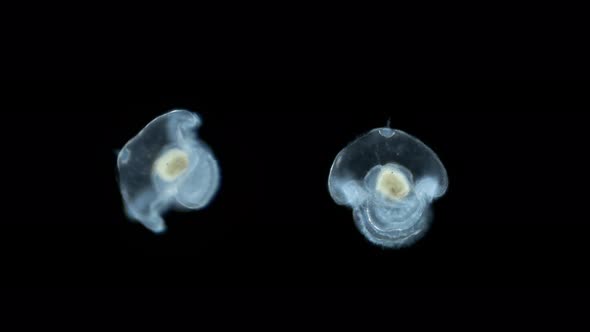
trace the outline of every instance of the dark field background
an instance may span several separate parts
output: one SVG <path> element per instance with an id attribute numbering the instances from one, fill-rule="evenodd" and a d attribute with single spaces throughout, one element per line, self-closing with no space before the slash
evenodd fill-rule
<path id="1" fill-rule="evenodd" d="M 7 81 L 0 92 L 3 121 L 4 210 L 0 235 L 1 280 L 3 287 L 350 287 L 358 288 L 475 287 L 587 287 L 590 226 L 586 215 L 587 175 L 587 86 L 575 83 L 505 82 L 460 82 L 278 81 L 274 82 L 96 81 Z M 450 185 L 446 195 L 434 203 L 434 220 L 428 234 L 413 246 L 402 250 L 387 250 L 371 245 L 353 226 L 352 211 L 333 202 L 327 190 L 327 178 L 333 158 L 345 145 L 372 128 L 384 126 L 390 118 L 392 126 L 418 137 L 436 152 L 448 170 Z M 222 180 L 219 193 L 207 209 L 186 213 L 167 213 L 168 232 L 158 236 L 125 218 L 116 179 L 116 151 L 155 117 L 177 107 L 199 112 L 204 122 L 198 135 L 212 148 L 221 166 Z"/>

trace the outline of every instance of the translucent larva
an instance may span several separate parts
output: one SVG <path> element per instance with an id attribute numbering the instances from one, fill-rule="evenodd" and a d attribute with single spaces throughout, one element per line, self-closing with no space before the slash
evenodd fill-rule
<path id="1" fill-rule="evenodd" d="M 197 114 L 184 110 L 173 110 L 154 119 L 134 137 L 128 141 L 119 153 L 117 163 L 119 174 L 119 185 L 126 213 L 128 217 L 141 223 L 146 227 L 156 233 L 163 232 L 166 228 L 162 215 L 172 207 L 183 210 L 199 209 L 207 206 L 218 190 L 220 181 L 219 166 L 210 148 L 202 141 L 197 138 L 197 130 L 202 122 Z"/>
<path id="2" fill-rule="evenodd" d="M 388 128 L 377 128 L 362 136 L 348 145 L 336 156 L 330 172 L 328 183 L 329 192 L 336 203 L 353 208 L 353 218 L 359 230 L 372 243 L 386 247 L 398 248 L 412 244 L 425 233 L 432 217 L 431 203 L 446 192 L 448 185 L 447 171 L 436 154 L 427 146 L 416 138 L 400 130 Z"/>

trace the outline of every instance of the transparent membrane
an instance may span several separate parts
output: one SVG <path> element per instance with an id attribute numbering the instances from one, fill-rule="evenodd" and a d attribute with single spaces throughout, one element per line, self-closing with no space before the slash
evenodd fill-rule
<path id="1" fill-rule="evenodd" d="M 427 146 L 416 138 L 400 130 L 389 128 L 378 128 L 372 130 L 349 144 L 336 156 L 329 175 L 328 185 L 330 194 L 336 203 L 353 208 L 353 217 L 356 225 L 366 238 L 373 243 L 386 247 L 401 247 L 411 244 L 425 233 L 432 218 L 431 203 L 446 192 L 448 185 L 447 172 L 436 154 Z"/>
<path id="2" fill-rule="evenodd" d="M 197 114 L 184 110 L 175 110 L 155 118 L 123 147 L 119 152 L 117 162 L 119 174 L 119 185 L 127 215 L 130 219 L 138 221 L 152 231 L 158 233 L 163 232 L 166 228 L 162 215 L 171 208 L 182 210 L 193 210 L 205 207 L 212 199 L 219 188 L 220 178 L 219 166 L 210 148 L 202 141 L 197 138 L 197 131 L 202 122 Z"/>

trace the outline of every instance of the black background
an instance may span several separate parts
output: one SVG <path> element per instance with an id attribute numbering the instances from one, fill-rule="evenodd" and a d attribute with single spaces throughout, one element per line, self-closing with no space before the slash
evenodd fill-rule
<path id="1" fill-rule="evenodd" d="M 5 184 L 0 249 L 3 285 L 10 287 L 62 286 L 71 287 L 346 287 L 395 288 L 418 287 L 583 287 L 587 284 L 588 224 L 585 211 L 587 163 L 585 159 L 587 122 L 582 111 L 588 109 L 586 84 L 556 82 L 497 82 L 261 81 L 203 81 L 19 81 L 6 83 L 0 94 L 2 100 Z M 449 173 L 449 192 L 434 204 L 434 220 L 428 234 L 412 247 L 389 251 L 372 245 L 354 227 L 351 210 L 333 203 L 327 190 L 327 178 L 333 158 L 347 144 L 372 128 L 384 126 L 390 118 L 392 125 L 421 139 L 437 153 Z M 168 232 L 159 236 L 125 218 L 116 179 L 116 151 L 157 115 L 179 107 L 200 113 L 204 123 L 198 135 L 211 146 L 223 172 L 220 191 L 207 209 L 187 213 L 171 212 L 166 215 Z"/>
<path id="2" fill-rule="evenodd" d="M 325 330 L 340 322 L 348 329 L 367 330 L 379 322 L 394 330 L 405 322 L 416 328 L 448 322 L 478 330 L 498 323 L 503 330 L 522 320 L 522 327 L 554 321 L 559 330 L 587 314 L 587 296 L 578 288 L 587 287 L 588 227 L 586 220 L 588 83 L 554 81 L 388 82 L 357 81 L 189 82 L 177 79 L 263 78 L 504 79 L 588 78 L 584 11 L 568 6 L 470 5 L 445 3 L 440 6 L 418 3 L 415 9 L 357 6 L 290 6 L 288 10 L 246 3 L 240 7 L 224 5 L 219 15 L 204 8 L 182 8 L 181 14 L 144 4 L 126 12 L 124 5 L 86 8 L 53 4 L 3 10 L 0 97 L 3 184 L 0 223 L 0 273 L 1 321 L 22 315 L 16 324 L 60 322 L 60 327 L 81 319 L 76 331 L 103 323 L 111 330 L 127 319 L 132 330 L 143 321 L 151 326 L 162 317 L 165 331 L 182 316 L 188 318 L 185 326 L 203 326 L 209 317 L 216 328 L 232 322 L 244 329 L 244 323 L 269 324 L 278 331 L 302 322 L 306 330 L 323 327 L 312 320 L 327 321 Z M 390 117 L 392 125 L 419 137 L 437 152 L 450 174 L 449 192 L 434 204 L 435 219 L 427 236 L 411 248 L 391 252 L 370 245 L 354 227 L 350 210 L 333 204 L 325 186 L 331 161 L 340 149 L 367 130 L 384 125 Z M 166 218 L 170 232 L 160 237 L 125 219 L 116 183 L 115 151 L 155 116 L 181 106 L 200 113 L 204 121 L 200 135 L 213 148 L 222 168 L 222 188 L 208 209 L 184 214 L 171 212 Z M 110 81 L 57 81 L 90 78 Z M 576 288 L 554 292 L 546 288 Z M 156 78 L 176 79 L 172 81 L 150 81 Z M 257 287 L 252 292 L 235 287 Z M 336 287 L 325 292 L 314 287 Z M 161 315 L 170 308 L 174 315 Z"/>

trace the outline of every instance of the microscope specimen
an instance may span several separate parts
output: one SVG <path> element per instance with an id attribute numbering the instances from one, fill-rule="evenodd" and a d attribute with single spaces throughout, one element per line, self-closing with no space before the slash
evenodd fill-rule
<path id="1" fill-rule="evenodd" d="M 436 154 L 427 146 L 416 138 L 400 130 L 385 127 L 371 130 L 345 147 L 336 157 L 331 168 L 328 183 L 330 195 L 337 204 L 347 206 L 353 209 L 353 218 L 358 229 L 370 242 L 384 247 L 399 248 L 411 245 L 425 233 L 432 218 L 431 203 L 446 192 L 448 185 L 447 171 Z"/>
<path id="2" fill-rule="evenodd" d="M 184 110 L 173 110 L 154 119 L 134 137 L 128 141 L 118 154 L 117 163 L 119 174 L 119 186 L 123 199 L 125 211 L 129 218 L 139 222 L 155 233 L 162 233 L 166 228 L 162 215 L 172 208 L 179 210 L 194 210 L 203 208 L 208 205 L 218 190 L 220 182 L 220 173 L 218 164 L 210 148 L 202 141 L 197 138 L 197 130 L 202 124 L 200 117 L 195 113 Z"/>

